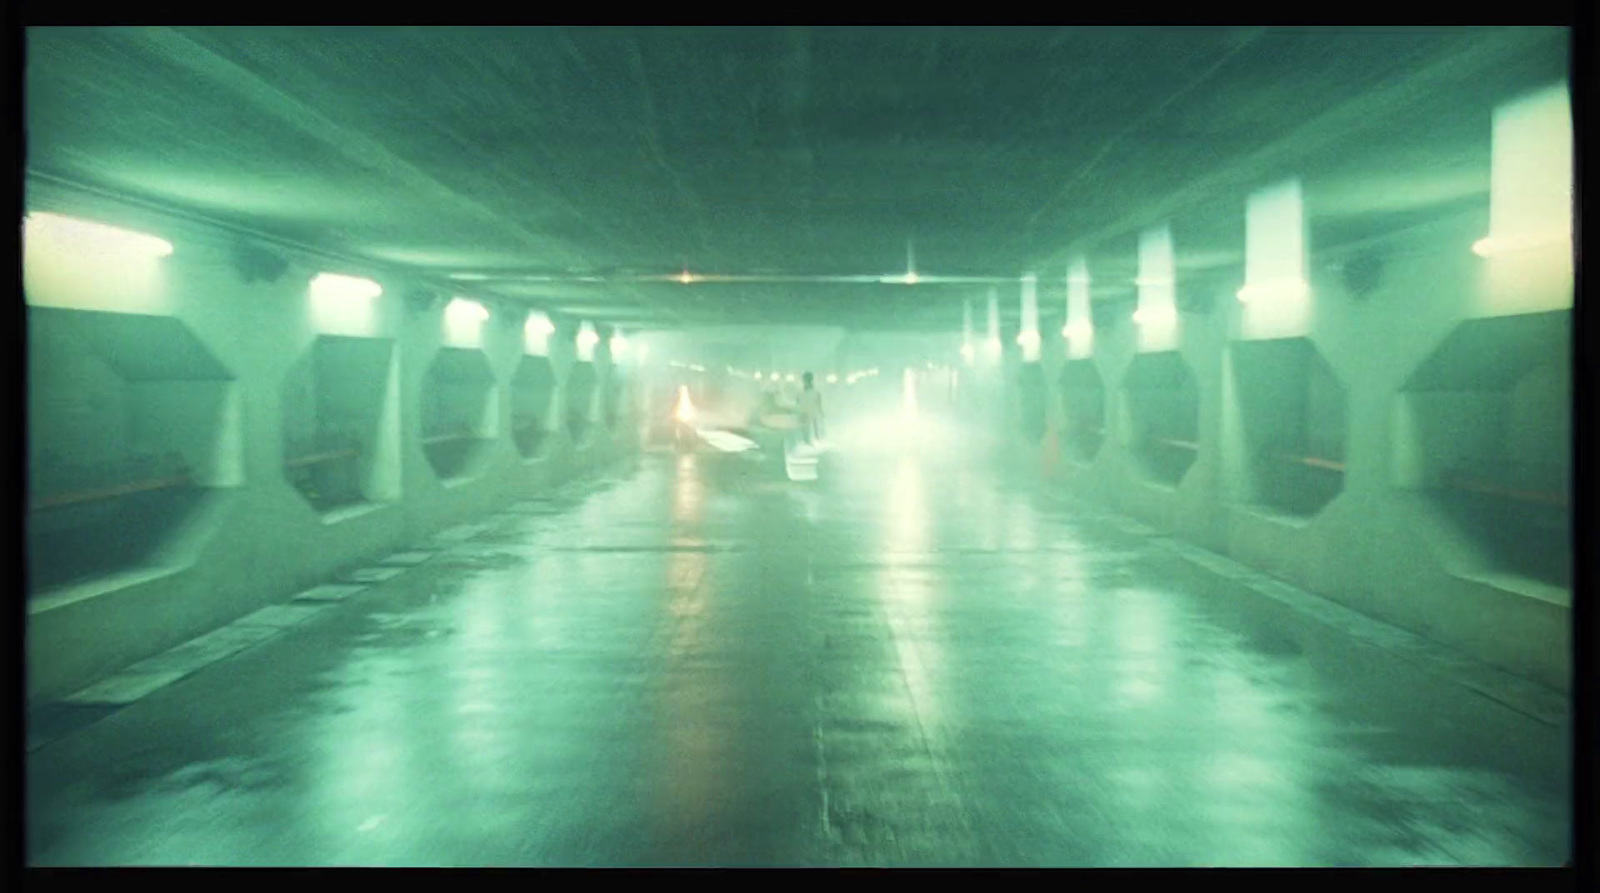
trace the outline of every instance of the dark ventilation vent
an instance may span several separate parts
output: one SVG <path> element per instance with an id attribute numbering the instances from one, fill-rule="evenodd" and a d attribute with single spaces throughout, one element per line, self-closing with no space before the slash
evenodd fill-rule
<path id="1" fill-rule="evenodd" d="M 419 314 L 427 312 L 435 308 L 440 303 L 440 295 L 432 290 L 416 289 L 405 293 L 404 299 L 406 306 L 414 312 Z"/>
<path id="2" fill-rule="evenodd" d="M 1098 331 L 1108 331 L 1116 329 L 1120 323 L 1130 318 L 1137 306 L 1137 299 L 1104 299 L 1091 302 L 1091 318 L 1094 329 Z"/>
<path id="3" fill-rule="evenodd" d="M 1367 296 L 1377 288 L 1381 282 L 1384 269 L 1384 257 L 1375 250 L 1368 250 L 1353 257 L 1344 264 L 1341 273 L 1343 286 L 1352 297 L 1363 298 Z"/>
<path id="4" fill-rule="evenodd" d="M 279 255 L 260 247 L 245 243 L 239 243 L 234 247 L 233 262 L 236 270 L 245 283 L 265 282 L 270 283 L 278 281 L 288 270 L 289 264 L 287 260 Z"/>
<path id="5" fill-rule="evenodd" d="M 507 330 L 515 330 L 520 329 L 525 325 L 528 314 L 526 309 L 504 301 L 486 302 L 485 306 L 490 310 L 491 319 Z"/>
<path id="6" fill-rule="evenodd" d="M 1186 283 L 1180 280 L 1175 293 L 1176 308 L 1180 313 L 1188 315 L 1207 315 L 1214 309 L 1221 286 L 1215 279 L 1201 279 Z"/>

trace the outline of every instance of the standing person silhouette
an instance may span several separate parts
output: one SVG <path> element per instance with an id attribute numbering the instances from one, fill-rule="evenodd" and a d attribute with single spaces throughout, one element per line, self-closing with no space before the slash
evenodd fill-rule
<path id="1" fill-rule="evenodd" d="M 808 445 L 813 445 L 822 435 L 823 410 L 820 392 L 815 389 L 813 373 L 807 371 L 803 376 L 803 388 L 800 401 L 805 441 Z"/>

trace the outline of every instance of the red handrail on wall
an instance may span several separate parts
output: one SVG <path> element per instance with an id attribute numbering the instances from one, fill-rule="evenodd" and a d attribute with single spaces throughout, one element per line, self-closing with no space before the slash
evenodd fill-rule
<path id="1" fill-rule="evenodd" d="M 64 493 L 42 499 L 33 503 L 30 510 L 36 511 L 107 500 L 132 494 L 177 488 L 192 485 L 192 480 L 186 473 L 179 476 L 138 481 L 110 487 Z"/>
<path id="2" fill-rule="evenodd" d="M 1458 474 L 1449 474 L 1444 477 L 1443 482 L 1447 488 L 1465 492 L 1469 492 L 1498 497 L 1512 501 L 1562 508 L 1567 508 L 1570 504 L 1569 494 L 1547 491 L 1520 490 L 1504 487 L 1494 483 Z"/>
<path id="3" fill-rule="evenodd" d="M 1277 458 L 1284 461 L 1343 473 L 1346 469 L 1342 461 L 1310 456 L 1303 456 L 1288 454 L 1279 454 Z"/>
<path id="4" fill-rule="evenodd" d="M 1154 442 L 1172 447 L 1194 451 L 1198 451 L 1199 447 L 1198 443 L 1194 442 L 1165 438 L 1154 438 Z"/>
<path id="5" fill-rule="evenodd" d="M 359 456 L 359 451 L 352 449 L 345 449 L 286 459 L 285 464 L 286 468 L 297 468 L 349 458 L 355 458 Z"/>

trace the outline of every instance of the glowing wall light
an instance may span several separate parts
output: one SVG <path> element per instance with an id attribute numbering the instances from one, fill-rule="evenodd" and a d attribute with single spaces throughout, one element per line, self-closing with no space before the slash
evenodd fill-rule
<path id="1" fill-rule="evenodd" d="M 1473 253 L 1481 257 L 1488 258 L 1518 254 L 1570 243 L 1572 233 L 1569 226 L 1565 231 L 1553 231 L 1537 235 L 1518 237 L 1485 237 L 1474 242 L 1472 248 Z"/>
<path id="2" fill-rule="evenodd" d="M 451 300 L 445 310 L 446 316 L 467 323 L 481 323 L 488 320 L 490 315 L 489 310 L 480 303 L 469 299 L 457 297 Z"/>
<path id="3" fill-rule="evenodd" d="M 1302 281 L 1305 273 L 1305 226 L 1301 182 L 1297 179 L 1292 179 L 1257 191 L 1248 198 L 1246 213 L 1246 285 Z"/>
<path id="4" fill-rule="evenodd" d="M 1490 233 L 1471 247 L 1476 254 L 1489 259 L 1484 310 L 1493 313 L 1524 312 L 1571 307 L 1573 294 L 1574 173 L 1572 121 L 1568 86 L 1562 81 L 1496 108 L 1493 118 L 1491 164 Z"/>
<path id="5" fill-rule="evenodd" d="M 165 311 L 168 307 L 161 260 L 174 252 L 170 242 L 145 234 L 56 214 L 36 211 L 25 218 L 23 229 L 23 269 L 26 300 L 33 304 L 117 311 Z"/>
<path id="6" fill-rule="evenodd" d="M 1282 281 L 1258 283 L 1244 286 L 1235 294 L 1241 303 L 1247 304 L 1265 301 L 1296 301 L 1310 298 L 1310 286 L 1302 280 L 1282 280 Z"/>
<path id="7" fill-rule="evenodd" d="M 1000 325 L 998 295 L 997 290 L 991 289 L 988 297 L 987 312 L 987 327 L 986 346 L 990 361 L 998 360 L 1002 350 L 1002 341 L 1000 333 Z"/>
<path id="8" fill-rule="evenodd" d="M 582 322 L 576 337 L 576 350 L 578 360 L 584 362 L 593 362 L 594 350 L 600 338 L 592 323 Z"/>
<path id="9" fill-rule="evenodd" d="M 1175 301 L 1175 270 L 1173 246 L 1170 227 L 1164 225 L 1145 230 L 1139 237 L 1138 307 L 1132 318 L 1139 327 L 1140 350 L 1169 350 L 1177 345 L 1178 317 Z"/>
<path id="10" fill-rule="evenodd" d="M 527 315 L 523 328 L 524 351 L 528 354 L 538 356 L 549 356 L 549 337 L 556 332 L 556 327 L 547 315 L 541 312 L 535 311 Z"/>
<path id="11" fill-rule="evenodd" d="M 381 285 L 374 281 L 362 278 L 331 273 L 320 273 L 311 280 L 311 291 L 320 298 L 335 301 L 364 301 L 379 297 L 383 292 Z"/>
<path id="12" fill-rule="evenodd" d="M 1021 319 L 1018 342 L 1022 350 L 1022 358 L 1024 362 L 1037 362 L 1040 358 L 1041 341 L 1039 331 L 1039 316 L 1037 296 L 1037 276 L 1030 273 L 1023 277 L 1021 287 L 1021 304 L 1020 311 Z"/>
<path id="13" fill-rule="evenodd" d="M 1068 339 L 1068 353 L 1071 358 L 1082 358 L 1091 354 L 1093 343 L 1093 331 L 1091 309 L 1091 279 L 1085 258 L 1075 258 L 1069 268 L 1067 296 L 1066 323 L 1063 328 L 1063 336 Z"/>
<path id="14" fill-rule="evenodd" d="M 1309 331 L 1312 294 L 1306 279 L 1306 228 L 1301 181 L 1290 179 L 1257 191 L 1248 197 L 1246 212 L 1246 281 L 1236 295 L 1241 304 L 1240 333 L 1243 337 L 1296 337 Z"/>
<path id="15" fill-rule="evenodd" d="M 549 337 L 556 332 L 556 327 L 546 314 L 539 312 L 531 312 L 527 317 L 524 324 L 524 350 L 527 354 L 539 356 L 549 356 Z"/>
<path id="16" fill-rule="evenodd" d="M 1159 327 L 1176 325 L 1179 317 L 1177 311 L 1172 308 L 1158 308 L 1143 308 L 1135 310 L 1131 317 L 1132 321 L 1142 326 L 1152 326 Z"/>
<path id="17" fill-rule="evenodd" d="M 974 361 L 976 353 L 974 345 L 975 339 L 974 330 L 973 309 L 971 301 L 963 301 L 963 331 L 961 351 L 964 360 L 969 367 Z"/>
<path id="18" fill-rule="evenodd" d="M 131 257 L 158 258 L 170 256 L 174 250 L 171 243 L 157 237 L 98 223 L 46 212 L 36 212 L 28 215 L 25 221 L 25 239 L 36 240 L 79 254 L 82 259 L 100 260 Z"/>
<path id="19" fill-rule="evenodd" d="M 625 336 L 620 331 L 614 333 L 609 341 L 609 349 L 611 356 L 615 359 L 619 359 L 625 355 L 629 347 L 629 343 Z"/>
<path id="20" fill-rule="evenodd" d="M 826 379 L 829 384 L 837 383 L 838 379 L 838 375 L 829 373 Z"/>
<path id="21" fill-rule="evenodd" d="M 491 316 L 486 307 L 476 301 L 456 296 L 445 307 L 443 321 L 446 342 L 458 346 L 475 347 L 481 345 L 482 325 Z"/>
<path id="22" fill-rule="evenodd" d="M 1565 83 L 1554 85 L 1497 108 L 1493 120 L 1491 168 L 1491 199 L 1489 244 L 1484 247 L 1490 254 L 1528 248 L 1553 241 L 1570 240 L 1573 227 L 1573 140 L 1569 92 Z"/>
<path id="23" fill-rule="evenodd" d="M 320 333 L 360 336 L 376 335 L 376 299 L 382 295 L 383 289 L 376 281 L 352 276 L 325 272 L 317 275 L 311 280 L 308 291 L 313 328 Z"/>

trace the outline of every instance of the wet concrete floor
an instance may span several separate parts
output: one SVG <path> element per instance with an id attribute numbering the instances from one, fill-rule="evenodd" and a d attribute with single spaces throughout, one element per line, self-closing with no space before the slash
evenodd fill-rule
<path id="1" fill-rule="evenodd" d="M 276 632 L 117 708 L 57 705 L 58 732 L 28 753 L 27 849 L 32 865 L 628 866 L 647 865 L 1006 865 L 1047 866 L 1558 865 L 1569 858 L 1569 731 L 1564 717 L 1531 715 L 1418 661 L 1161 547 L 1158 538 L 971 466 L 910 457 L 828 457 L 821 482 L 789 484 L 770 466 L 731 456 L 651 454 L 605 485 L 520 504 L 398 563 L 405 572 L 344 597 L 299 601 L 257 623 Z"/>

